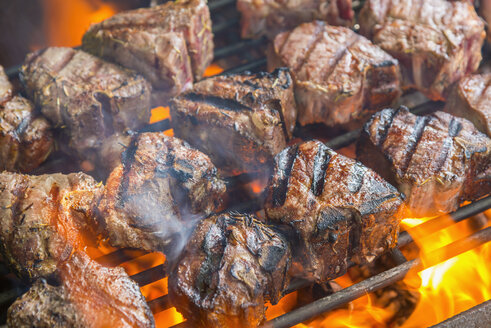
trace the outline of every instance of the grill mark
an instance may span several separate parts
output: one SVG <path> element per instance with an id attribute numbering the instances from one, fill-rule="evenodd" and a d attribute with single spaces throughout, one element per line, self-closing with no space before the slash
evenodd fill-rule
<path id="1" fill-rule="evenodd" d="M 351 168 L 350 173 L 347 184 L 348 190 L 353 194 L 358 192 L 363 184 L 363 181 L 364 175 L 367 169 L 364 165 L 359 162 L 356 162 Z"/>
<path id="2" fill-rule="evenodd" d="M 278 100 L 275 100 L 268 102 L 268 107 L 278 112 L 280 118 L 282 130 L 286 141 L 288 142 L 290 140 L 287 129 L 286 124 L 285 117 L 284 119 L 283 109 L 280 101 Z"/>
<path id="3" fill-rule="evenodd" d="M 373 214 L 375 209 L 377 209 L 380 205 L 389 200 L 396 198 L 398 198 L 398 195 L 396 193 L 392 193 L 385 196 L 362 203 L 359 208 L 359 211 L 362 217 L 363 216 Z"/>
<path id="4" fill-rule="evenodd" d="M 29 115 L 23 118 L 18 126 L 15 128 L 14 133 L 17 138 L 17 139 L 19 142 L 25 132 L 29 124 L 31 119 L 31 115 L 29 113 Z"/>
<path id="5" fill-rule="evenodd" d="M 350 40 L 345 44 L 345 47 L 341 50 L 336 52 L 335 57 L 335 61 L 333 65 L 332 65 L 324 76 L 324 80 L 328 80 L 331 76 L 335 70 L 340 61 L 349 50 L 349 48 L 355 44 L 359 39 L 360 38 L 357 34 L 353 32 L 354 34 Z"/>
<path id="6" fill-rule="evenodd" d="M 305 54 L 304 58 L 300 59 L 300 62 L 297 62 L 295 66 L 294 64 L 293 71 L 298 72 L 306 63 L 310 57 L 311 54 L 315 48 L 315 47 L 319 42 L 323 35 L 322 31 L 325 26 L 325 24 L 321 22 L 317 22 L 316 25 L 315 31 L 310 43 L 308 44 L 306 53 Z"/>
<path id="7" fill-rule="evenodd" d="M 192 92 L 184 95 L 183 98 L 190 101 L 208 104 L 223 110 L 234 111 L 242 111 L 244 110 L 249 111 L 253 110 L 249 107 L 244 105 L 235 100 L 222 98 L 213 95 L 209 95 L 197 94 Z"/>
<path id="8" fill-rule="evenodd" d="M 324 187 L 326 172 L 330 161 L 332 157 L 329 148 L 323 144 L 321 144 L 315 157 L 314 162 L 313 175 L 312 179 L 311 188 L 312 193 L 316 196 L 320 196 L 322 194 Z"/>
<path id="9" fill-rule="evenodd" d="M 448 157 L 448 154 L 453 143 L 453 137 L 456 137 L 462 129 L 462 125 L 459 121 L 454 118 L 452 118 L 449 125 L 448 131 L 448 135 L 445 139 L 443 143 L 442 150 L 440 154 L 436 160 L 436 165 L 435 172 L 439 172 L 442 168 L 445 162 Z"/>
<path id="10" fill-rule="evenodd" d="M 286 149 L 279 154 L 278 154 L 276 159 L 277 165 L 277 170 L 276 175 L 278 176 L 278 180 L 276 185 L 273 189 L 272 201 L 274 207 L 278 207 L 283 205 L 286 199 L 288 185 L 291 172 L 298 154 L 298 145 L 296 145 Z"/>
<path id="11" fill-rule="evenodd" d="M 118 196 L 117 198 L 119 207 L 123 207 L 127 197 L 127 193 L 129 182 L 129 172 L 133 163 L 135 159 L 135 155 L 138 147 L 137 148 L 139 136 L 134 136 L 129 145 L 123 152 L 121 156 L 121 160 L 123 167 L 122 177 L 118 192 Z"/>
<path id="12" fill-rule="evenodd" d="M 414 129 L 410 137 L 406 146 L 405 152 L 406 158 L 402 165 L 401 169 L 403 174 L 405 174 L 408 168 L 413 156 L 418 144 L 419 144 L 425 128 L 431 119 L 431 116 L 418 116 L 414 125 Z"/>
<path id="13" fill-rule="evenodd" d="M 396 117 L 399 112 L 401 108 L 406 108 L 402 106 L 396 110 L 392 110 L 390 111 L 390 115 L 385 119 L 387 119 L 383 127 L 381 132 L 380 137 L 377 143 L 377 147 L 383 145 L 388 135 L 389 130 L 393 123 L 394 118 Z"/>

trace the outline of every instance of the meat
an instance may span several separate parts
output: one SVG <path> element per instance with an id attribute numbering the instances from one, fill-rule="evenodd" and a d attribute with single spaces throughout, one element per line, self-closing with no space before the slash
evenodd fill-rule
<path id="1" fill-rule="evenodd" d="M 275 161 L 274 173 L 268 186 L 265 210 L 269 223 L 282 225 L 288 231 L 289 239 L 292 243 L 294 263 L 290 274 L 323 282 L 343 275 L 346 271 L 348 258 L 357 263 L 370 262 L 377 256 L 396 245 L 402 211 L 402 200 L 398 191 L 373 171 L 356 161 L 336 153 L 320 142 L 314 140 L 288 147 L 276 156 Z"/>
<path id="2" fill-rule="evenodd" d="M 237 0 L 237 8 L 241 15 L 241 34 L 243 38 L 256 38 L 265 34 L 272 39 L 279 33 L 294 28 L 302 23 L 317 20 L 327 21 L 329 24 L 346 26 L 351 25 L 354 17 L 351 0 L 312 0 L 294 1 L 262 0 L 258 1 L 252 0 Z"/>
<path id="3" fill-rule="evenodd" d="M 403 88 L 416 88 L 432 100 L 443 100 L 447 98 L 450 86 L 463 77 L 475 71 L 478 67 L 481 60 L 481 49 L 485 37 L 484 23 L 475 11 L 474 7 L 469 2 L 438 0 L 431 1 L 421 0 L 367 0 L 360 14 L 361 33 L 368 37 L 377 45 L 399 60 L 403 79 Z"/>
<path id="4" fill-rule="evenodd" d="M 28 95 L 54 125 L 64 131 L 69 141 L 69 146 L 85 158 L 100 147 L 104 139 L 114 133 L 123 133 L 128 130 L 135 130 L 147 123 L 150 117 L 150 97 L 151 87 L 142 77 L 120 67 L 101 60 L 87 53 L 69 48 L 58 48 L 54 47 L 28 55 L 24 65 L 21 70 L 21 79 Z"/>
<path id="5" fill-rule="evenodd" d="M 481 133 L 468 121 L 443 112 L 438 112 L 425 116 L 417 116 L 409 112 L 404 106 L 396 110 L 386 109 L 374 115 L 364 126 L 357 148 L 357 156 L 366 165 L 372 168 L 399 188 L 405 195 L 410 217 L 430 216 L 452 212 L 457 209 L 462 201 L 477 199 L 491 191 L 491 139 Z"/>
<path id="6" fill-rule="evenodd" d="M 479 0 L 480 9 L 480 13 L 481 15 L 484 19 L 488 26 L 487 38 L 488 42 L 491 41 L 491 34 L 489 28 L 489 24 L 491 21 L 491 1 L 489 0 L 481 0 L 480 2 Z"/>
<path id="7" fill-rule="evenodd" d="M 103 198 L 99 205 L 99 218 L 106 231 L 113 246 L 137 248 L 152 251 L 165 251 L 168 256 L 182 248 L 189 231 L 198 220 L 218 209 L 222 203 L 225 191 L 225 184 L 217 175 L 217 170 L 207 156 L 191 147 L 180 139 L 165 136 L 164 133 L 144 133 L 135 137 L 122 156 L 122 164 L 113 170 L 107 181 Z"/>
<path id="8" fill-rule="evenodd" d="M 347 28 L 330 26 L 320 21 L 303 24 L 291 31 L 279 34 L 275 39 L 268 60 L 269 68 L 284 66 L 290 67 L 295 84 L 295 95 L 298 106 L 298 120 L 301 125 L 316 123 L 323 123 L 329 126 L 338 126 L 350 128 L 361 126 L 364 121 L 374 111 L 390 104 L 400 95 L 399 82 L 399 68 L 396 60 L 366 39 Z"/>
<path id="9" fill-rule="evenodd" d="M 41 117 L 35 112 L 34 107 L 28 100 L 20 96 L 14 94 L 12 86 L 0 65 L 0 171 L 6 170 L 28 172 L 36 168 L 48 157 L 52 150 L 54 141 L 50 125 L 45 118 Z"/>
<path id="10" fill-rule="evenodd" d="M 214 163 L 227 175 L 236 173 L 267 170 L 272 161 L 273 156 L 285 147 L 295 126 L 296 112 L 292 81 L 287 69 L 278 69 L 271 73 L 249 73 L 226 75 L 209 78 L 195 84 L 193 90 L 186 93 L 174 99 L 171 103 L 170 111 L 175 135 L 186 140 L 193 146 L 208 154 Z"/>
<path id="11" fill-rule="evenodd" d="M 4 172 L 0 174 L 0 248 L 3 258 L 18 275 L 25 279 L 34 280 L 40 277 L 50 277 L 57 276 L 57 264 L 67 260 L 73 251 L 89 245 L 95 235 L 94 209 L 103 191 L 102 184 L 98 184 L 89 176 L 82 173 L 75 173 L 67 175 L 58 174 L 31 176 L 14 173 Z"/>
<path id="12" fill-rule="evenodd" d="M 268 300 L 273 304 L 277 303 L 289 282 L 287 273 L 290 263 L 290 249 L 286 240 L 271 228 L 265 225 L 252 215 L 244 215 L 229 213 L 209 217 L 200 222 L 184 251 L 179 262 L 175 265 L 169 276 L 169 295 L 173 304 L 194 326 L 215 327 L 256 327 L 264 320 L 265 310 L 264 302 Z"/>
<path id="13" fill-rule="evenodd" d="M 92 25 L 83 38 L 83 49 L 93 54 L 135 70 L 141 73 L 153 86 L 155 106 L 165 104 L 170 98 L 192 87 L 193 78 L 197 80 L 201 79 L 206 68 L 211 62 L 213 58 L 213 35 L 211 31 L 211 22 L 209 10 L 205 0 L 185 0 L 176 2 L 170 1 L 165 4 L 151 8 L 144 8 L 119 13 L 100 23 Z"/>
<path id="14" fill-rule="evenodd" d="M 464 78 L 457 83 L 449 97 L 447 104 L 446 102 L 445 110 L 453 115 L 463 117 L 471 121 L 477 129 L 491 137 L 491 73 L 479 74 L 469 76 Z"/>
<path id="15" fill-rule="evenodd" d="M 153 316 L 136 283 L 129 278 L 122 267 L 106 268 L 93 261 L 85 254 L 81 252 L 75 252 L 68 261 L 61 264 L 59 270 L 62 276 L 60 285 L 52 285 L 43 279 L 36 281 L 29 291 L 14 302 L 8 310 L 7 327 L 27 327 L 50 328 L 73 327 L 80 328 L 125 327 L 155 327 Z"/>

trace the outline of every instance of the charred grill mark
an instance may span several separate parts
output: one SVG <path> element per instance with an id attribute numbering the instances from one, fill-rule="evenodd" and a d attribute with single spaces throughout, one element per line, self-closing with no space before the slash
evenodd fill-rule
<path id="1" fill-rule="evenodd" d="M 379 146 L 383 145 L 388 135 L 391 125 L 392 127 L 393 120 L 397 115 L 401 109 L 402 108 L 406 109 L 407 111 L 407 107 L 402 106 L 395 110 L 388 110 L 389 115 L 388 113 L 387 117 L 385 117 L 386 112 L 383 112 L 380 118 L 380 124 L 384 124 L 381 128 L 380 136 L 378 142 L 377 141 L 377 146 Z"/>
<path id="2" fill-rule="evenodd" d="M 462 129 L 462 125 L 459 121 L 454 118 L 452 118 L 450 123 L 449 126 L 449 136 L 453 138 L 454 137 L 455 137 L 459 134 Z"/>
<path id="3" fill-rule="evenodd" d="M 324 76 L 324 80 L 328 80 L 331 76 L 335 70 L 340 61 L 349 50 L 349 48 L 353 46 L 359 39 L 360 37 L 355 33 L 349 41 L 345 44 L 341 50 L 336 51 L 335 56 L 335 60 L 334 62 Z"/>
<path id="4" fill-rule="evenodd" d="M 363 179 L 366 171 L 367 169 L 364 165 L 359 162 L 356 162 L 351 168 L 350 173 L 347 184 L 348 189 L 352 194 L 357 193 L 360 189 L 363 183 Z"/>
<path id="5" fill-rule="evenodd" d="M 439 173 L 447 159 L 451 147 L 453 143 L 453 138 L 457 136 L 462 129 L 462 125 L 459 121 L 454 118 L 452 118 L 449 125 L 448 132 L 448 137 L 446 137 L 443 143 L 442 150 L 440 154 L 437 158 L 435 162 L 436 162 L 435 172 Z"/>
<path id="6" fill-rule="evenodd" d="M 408 139 L 408 143 L 405 151 L 406 158 L 401 167 L 402 172 L 404 175 L 408 168 L 414 153 L 420 141 L 423 134 L 424 130 L 431 118 L 430 116 L 418 116 L 414 125 L 414 129 L 411 135 Z"/>
<path id="7" fill-rule="evenodd" d="M 383 68 L 393 66 L 397 65 L 396 64 L 394 61 L 390 60 L 385 60 L 379 63 L 373 64 L 372 63 L 372 67 L 375 68 Z"/>
<path id="8" fill-rule="evenodd" d="M 314 160 L 313 176 L 311 186 L 311 190 L 314 195 L 318 196 L 322 194 L 324 187 L 326 172 L 330 161 L 332 157 L 328 147 L 322 144 L 319 148 Z"/>
<path id="9" fill-rule="evenodd" d="M 231 99 L 227 99 L 212 95 L 207 95 L 192 93 L 193 92 L 183 95 L 183 98 L 190 101 L 208 104 L 223 110 L 234 111 L 253 111 L 250 107 L 246 106 L 235 100 Z"/>
<path id="10" fill-rule="evenodd" d="M 361 204 L 359 210 L 360 213 L 362 217 L 363 216 L 376 213 L 375 212 L 375 211 L 380 205 L 389 200 L 398 198 L 398 194 L 396 193 L 392 193 L 385 196 L 376 199 L 370 200 Z"/>
<path id="11" fill-rule="evenodd" d="M 110 97 L 106 94 L 103 92 L 96 92 L 94 95 L 95 101 L 99 102 L 102 116 L 105 129 L 106 129 L 105 134 L 107 136 L 112 135 L 114 132 L 114 126 L 113 117 L 111 111 Z"/>
<path id="12" fill-rule="evenodd" d="M 301 62 L 297 62 L 293 69 L 293 71 L 298 72 L 307 62 L 310 57 L 311 54 L 320 40 L 323 36 L 323 35 L 322 31 L 325 26 L 325 23 L 317 21 L 316 24 L 315 31 L 310 43 L 307 46 L 307 50 L 304 57 L 299 61 Z"/>
<path id="13" fill-rule="evenodd" d="M 31 118 L 31 117 L 29 114 L 28 116 L 23 118 L 20 123 L 15 129 L 14 132 L 18 140 L 19 141 L 26 130 L 30 122 Z"/>
<path id="14" fill-rule="evenodd" d="M 122 174 L 121 183 L 119 187 L 117 201 L 117 205 L 122 208 L 123 207 L 127 197 L 127 192 L 129 184 L 129 172 L 133 163 L 135 159 L 135 154 L 136 154 L 139 137 L 138 135 L 133 137 L 128 147 L 122 152 L 121 157 L 121 161 L 123 166 L 123 170 Z"/>
<path id="15" fill-rule="evenodd" d="M 295 145 L 284 150 L 278 154 L 276 159 L 277 165 L 277 170 L 278 180 L 276 185 L 273 189 L 272 202 L 273 200 L 273 206 L 278 207 L 283 205 L 286 199 L 287 190 L 288 188 L 289 178 L 297 156 L 298 150 L 298 145 Z"/>

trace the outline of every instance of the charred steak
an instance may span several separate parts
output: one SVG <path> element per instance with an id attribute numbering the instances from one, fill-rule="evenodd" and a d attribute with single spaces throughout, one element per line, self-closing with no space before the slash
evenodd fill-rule
<path id="1" fill-rule="evenodd" d="M 183 94 L 171 101 L 171 109 L 172 123 L 175 135 L 186 140 L 193 146 L 208 154 L 214 163 L 227 174 L 232 174 L 263 170 L 269 167 L 274 156 L 284 147 L 291 136 L 295 125 L 296 111 L 292 81 L 287 69 L 278 69 L 271 73 L 267 73 L 226 75 L 209 78 L 195 84 L 193 90 Z"/>
<path id="2" fill-rule="evenodd" d="M 107 181 L 103 198 L 99 205 L 99 217 L 109 236 L 110 243 L 114 246 L 137 248 L 152 251 L 164 251 L 169 255 L 183 245 L 184 237 L 197 221 L 220 207 L 225 193 L 225 184 L 217 175 L 217 170 L 208 157 L 202 153 L 192 148 L 185 142 L 179 139 L 165 136 L 164 133 L 144 133 L 134 137 L 130 145 L 122 155 L 122 164 L 114 169 Z"/>
<path id="3" fill-rule="evenodd" d="M 137 284 L 129 278 L 123 267 L 107 268 L 100 265 L 81 252 L 75 252 L 69 260 L 59 265 L 59 270 L 61 277 L 60 285 L 51 285 L 43 279 L 36 281 L 29 291 L 19 298 L 10 306 L 7 316 L 7 326 L 13 328 L 23 327 L 52 328 L 72 327 L 81 328 L 126 327 L 155 327 L 153 316 Z"/>
<path id="4" fill-rule="evenodd" d="M 213 35 L 211 31 L 211 22 L 209 10 L 205 0 L 184 0 L 182 1 L 170 1 L 165 4 L 151 8 L 143 8 L 119 13 L 100 23 L 92 25 L 83 38 L 83 49 L 93 54 L 135 70 L 141 73 L 153 85 L 154 99 L 154 105 L 164 105 L 170 98 L 192 87 L 193 75 L 195 80 L 201 79 L 206 68 L 211 62 L 213 58 Z"/>
<path id="5" fill-rule="evenodd" d="M 102 60 L 87 53 L 69 48 L 48 48 L 48 49 L 28 55 L 24 65 L 21 70 L 21 77 L 27 93 L 37 106 L 41 107 L 41 111 L 56 127 L 65 130 L 68 137 L 70 147 L 78 151 L 81 156 L 87 157 L 91 151 L 97 150 L 105 138 L 116 132 L 122 133 L 128 130 L 134 130 L 147 123 L 150 117 L 150 100 L 151 86 L 142 77 L 120 67 Z"/>
<path id="6" fill-rule="evenodd" d="M 58 275 L 56 271 L 58 263 L 67 260 L 75 249 L 81 249 L 91 241 L 91 236 L 94 236 L 94 209 L 103 191 L 102 184 L 98 184 L 89 176 L 82 173 L 76 173 L 67 175 L 59 174 L 32 176 L 6 172 L 2 172 L 0 176 L 0 250 L 4 259 L 18 275 L 26 279 L 34 280 L 39 277 L 48 277 Z"/>
<path id="7" fill-rule="evenodd" d="M 279 33 L 294 28 L 302 23 L 317 20 L 327 21 L 330 25 L 340 25 L 347 26 L 351 24 L 354 17 L 351 0 L 309 0 L 299 1 L 289 0 L 285 1 L 271 0 L 237 0 L 237 8 L 241 15 L 241 34 L 243 38 L 254 38 L 265 35 L 272 39 Z"/>
<path id="8" fill-rule="evenodd" d="M 20 96 L 14 95 L 13 88 L 0 65 L 0 170 L 29 172 L 39 166 L 50 154 L 53 148 L 54 141 L 50 125 L 46 119 L 37 115 L 31 102 Z"/>
<path id="9" fill-rule="evenodd" d="M 360 14 L 361 33 L 368 37 L 377 45 L 399 60 L 401 67 L 404 88 L 416 88 L 432 100 L 443 100 L 447 98 L 450 86 L 464 76 L 474 72 L 478 67 L 481 60 L 481 49 L 485 37 L 484 23 L 475 11 L 474 7 L 468 1 L 424 0 L 367 0 Z"/>
<path id="10" fill-rule="evenodd" d="M 374 111 L 392 103 L 400 95 L 399 82 L 399 71 L 398 62 L 389 55 L 366 39 L 347 28 L 330 26 L 320 21 L 303 24 L 291 31 L 282 33 L 275 38 L 272 50 L 269 54 L 268 63 L 269 68 L 284 66 L 290 67 L 295 83 L 295 95 L 298 106 L 298 120 L 301 125 L 316 123 L 323 123 L 329 126 L 344 126 L 349 128 L 360 125 Z"/>
<path id="11" fill-rule="evenodd" d="M 265 310 L 264 303 L 268 300 L 273 304 L 277 303 L 289 282 L 287 273 L 290 263 L 290 247 L 282 236 L 256 219 L 253 215 L 242 215 L 229 213 L 209 217 L 199 223 L 183 253 L 180 260 L 171 272 L 169 278 L 169 295 L 176 308 L 193 324 L 208 327 L 256 327 L 264 320 Z"/>
<path id="12" fill-rule="evenodd" d="M 370 262 L 377 256 L 391 248 L 396 246 L 401 210 L 402 200 L 398 191 L 373 171 L 356 161 L 336 153 L 318 141 L 310 141 L 290 146 L 276 156 L 274 172 L 268 188 L 265 210 L 269 222 L 279 224 L 288 229 L 291 235 L 294 264 L 291 271 L 292 275 L 323 282 L 342 275 L 346 272 L 348 258 L 359 263 Z"/>
<path id="13" fill-rule="evenodd" d="M 472 75 L 464 78 L 457 83 L 446 104 L 445 109 L 448 112 L 454 115 L 466 118 L 472 122 L 477 129 L 491 137 L 491 73 L 486 74 Z"/>
<path id="14" fill-rule="evenodd" d="M 374 115 L 364 126 L 357 148 L 357 156 L 366 165 L 372 168 L 397 187 L 406 197 L 406 205 L 413 216 L 428 216 L 451 212 L 457 209 L 463 200 L 475 200 L 491 191 L 491 139 L 477 130 L 470 121 L 441 112 L 425 116 L 417 116 L 409 112 L 404 106 L 396 110 L 386 109 Z"/>

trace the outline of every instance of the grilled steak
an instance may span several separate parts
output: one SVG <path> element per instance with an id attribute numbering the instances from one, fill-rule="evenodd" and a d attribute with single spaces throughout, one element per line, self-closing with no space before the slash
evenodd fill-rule
<path id="1" fill-rule="evenodd" d="M 272 50 L 269 54 L 268 63 L 269 67 L 289 66 L 295 81 L 295 95 L 299 109 L 298 120 L 301 125 L 316 123 L 323 123 L 329 126 L 342 126 L 350 128 L 361 125 L 364 120 L 375 110 L 392 103 L 400 94 L 399 85 L 399 73 L 398 62 L 368 40 L 347 28 L 330 26 L 320 21 L 303 24 L 291 31 L 282 33 L 275 38 Z"/>
<path id="2" fill-rule="evenodd" d="M 319 281 L 326 281 L 342 275 L 346 272 L 348 258 L 359 263 L 370 262 L 377 256 L 396 245 L 402 201 L 397 190 L 374 172 L 356 161 L 336 153 L 320 142 L 315 140 L 288 147 L 276 156 L 274 173 L 269 185 L 265 209 L 269 222 L 283 225 L 290 230 L 294 259 L 291 274 Z"/>
<path id="3" fill-rule="evenodd" d="M 6 170 L 28 172 L 39 166 L 49 155 L 53 148 L 53 137 L 50 125 L 47 120 L 39 116 L 35 113 L 34 106 L 26 99 L 20 96 L 14 96 L 13 88 L 0 65 L 0 171 Z"/>
<path id="4" fill-rule="evenodd" d="M 81 51 L 68 48 L 50 48 L 29 55 L 21 71 L 21 77 L 28 95 L 40 107 L 42 112 L 56 127 L 61 128 L 67 133 L 70 147 L 79 152 L 82 156 L 86 157 L 88 152 L 96 150 L 102 143 L 105 138 L 116 132 L 122 133 L 128 130 L 136 129 L 147 123 L 150 117 L 150 98 L 151 86 L 140 76 Z"/>
<path id="5" fill-rule="evenodd" d="M 210 78 L 195 84 L 193 90 L 178 97 L 173 100 L 170 108 L 175 135 L 186 140 L 193 146 L 208 154 L 214 163 L 227 174 L 260 170 L 267 168 L 272 161 L 273 156 L 286 146 L 286 141 L 290 138 L 295 125 L 296 113 L 295 101 L 293 95 L 293 87 L 288 69 L 278 69 L 271 73 L 226 75 Z"/>
<path id="6" fill-rule="evenodd" d="M 361 33 L 370 38 L 377 45 L 399 60 L 401 67 L 404 88 L 416 88 L 432 100 L 444 100 L 448 95 L 450 85 L 464 76 L 474 72 L 478 67 L 481 60 L 481 49 L 485 37 L 484 24 L 471 4 L 465 1 L 457 1 L 435 0 L 431 1 L 421 0 L 367 0 L 360 14 Z"/>
<path id="7" fill-rule="evenodd" d="M 489 0 L 481 0 L 479 1 L 480 9 L 480 13 L 486 22 L 488 26 L 487 37 L 488 42 L 491 42 L 491 31 L 490 33 L 489 25 L 491 21 L 491 1 Z"/>
<path id="8" fill-rule="evenodd" d="M 45 277 L 56 276 L 57 263 L 68 259 L 74 250 L 82 248 L 90 242 L 94 234 L 93 215 L 93 209 L 102 194 L 103 189 L 102 184 L 97 184 L 90 176 L 80 173 L 66 175 L 60 174 L 33 176 L 4 172 L 0 174 L 0 250 L 3 257 L 17 274 L 23 278 L 33 280 L 39 277 Z"/>
<path id="9" fill-rule="evenodd" d="M 164 251 L 169 255 L 184 241 L 183 237 L 197 220 L 220 208 L 225 191 L 225 184 L 217 175 L 216 169 L 208 157 L 177 138 L 168 137 L 161 133 L 144 133 L 134 138 L 122 158 L 123 164 L 114 169 L 107 181 L 104 196 L 99 205 L 100 219 L 108 234 L 111 244 L 115 246 L 138 248 L 151 251 Z M 171 248 L 166 247 L 172 242 Z"/>
<path id="10" fill-rule="evenodd" d="M 296 1 L 260 0 L 262 1 L 248 0 L 237 0 L 237 8 L 241 15 L 241 34 L 243 38 L 253 38 L 266 35 L 270 38 L 274 38 L 279 33 L 293 28 L 305 22 L 310 22 L 314 20 L 321 20 L 333 25 L 342 25 L 346 26 L 351 25 L 354 15 L 351 0 L 316 0 Z"/>
<path id="11" fill-rule="evenodd" d="M 491 73 L 488 74 L 474 75 L 469 76 L 461 80 L 457 83 L 446 104 L 445 109 L 448 112 L 454 115 L 466 118 L 472 122 L 477 129 L 491 137 Z"/>
<path id="12" fill-rule="evenodd" d="M 75 327 L 80 328 L 115 327 L 155 327 L 154 318 L 136 283 L 129 278 L 122 267 L 106 268 L 93 261 L 85 254 L 81 252 L 75 252 L 68 261 L 60 265 L 61 282 L 59 286 L 51 285 L 43 279 L 36 281 L 29 291 L 14 302 L 8 310 L 7 327 L 26 327 L 49 328 Z"/>
<path id="13" fill-rule="evenodd" d="M 289 282 L 287 273 L 290 263 L 290 247 L 282 236 L 256 219 L 253 215 L 242 215 L 229 213 L 210 217 L 200 222 L 177 264 L 171 272 L 169 278 L 169 295 L 174 306 L 194 325 L 209 327 L 256 327 L 264 320 L 265 310 L 264 302 L 268 300 L 273 304 L 277 303 Z"/>
<path id="14" fill-rule="evenodd" d="M 463 200 L 475 200 L 491 191 L 491 139 L 476 130 L 471 122 L 440 111 L 428 116 L 417 116 L 409 112 L 404 106 L 396 110 L 386 109 L 374 115 L 364 126 L 357 148 L 358 158 L 366 165 L 372 168 L 399 188 L 406 196 L 406 205 L 413 216 L 428 216 L 451 212 L 457 209 Z"/>
<path id="15" fill-rule="evenodd" d="M 83 38 L 83 49 L 93 54 L 135 70 L 144 75 L 153 85 L 154 97 L 154 105 L 164 105 L 170 98 L 192 87 L 193 75 L 195 80 L 201 79 L 205 69 L 211 62 L 213 58 L 213 35 L 211 31 L 211 22 L 209 10 L 205 0 L 185 0 L 176 2 L 170 1 L 165 4 L 151 8 L 144 8 L 119 13 L 100 23 L 92 25 Z"/>

